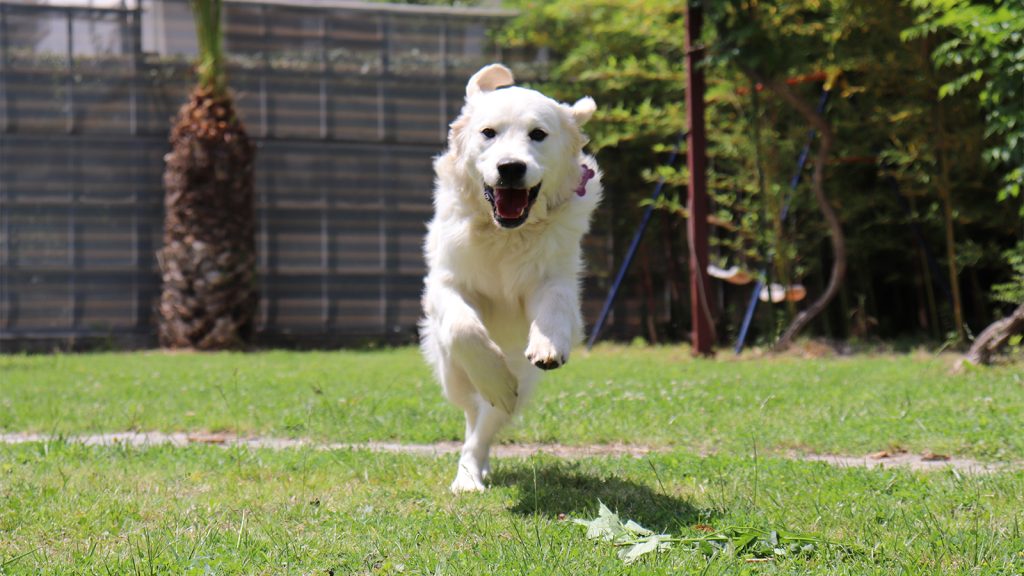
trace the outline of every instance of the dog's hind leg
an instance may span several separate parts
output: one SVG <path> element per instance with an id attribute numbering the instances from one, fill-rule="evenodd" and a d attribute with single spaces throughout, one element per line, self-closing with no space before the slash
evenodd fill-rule
<path id="1" fill-rule="evenodd" d="M 476 458 L 476 431 L 479 424 L 481 410 L 490 406 L 480 395 L 474 387 L 464 370 L 449 357 L 444 359 L 439 369 L 442 385 L 446 398 L 464 411 L 466 420 L 464 442 L 456 477 L 451 486 L 452 493 L 484 490 L 483 479 L 486 474 L 486 459 L 482 462 Z"/>
<path id="2" fill-rule="evenodd" d="M 476 421 L 471 432 L 467 434 L 460 459 L 458 475 L 452 485 L 452 492 L 484 490 L 483 482 L 490 474 L 490 449 L 498 432 L 511 420 L 510 414 L 500 408 L 493 406 L 481 396 L 477 396 L 478 401 Z M 526 362 L 524 358 L 520 357 L 513 360 L 513 370 L 517 374 L 519 393 L 515 410 L 519 410 L 530 398 L 536 386 L 540 373 Z"/>
<path id="3" fill-rule="evenodd" d="M 441 379 L 445 397 L 453 404 L 464 410 L 466 417 L 466 431 L 464 437 L 469 437 L 476 425 L 477 416 L 479 411 L 480 398 L 478 393 L 470 381 L 464 370 L 449 359 L 444 364 L 441 368 L 442 375 Z"/>
<path id="4" fill-rule="evenodd" d="M 509 414 L 503 410 L 492 406 L 486 402 L 481 402 L 473 431 L 467 435 L 459 461 L 459 466 L 456 477 L 451 486 L 451 490 L 456 493 L 463 492 L 484 490 L 483 480 L 489 472 L 489 464 L 490 448 L 497 433 L 509 419 Z"/>

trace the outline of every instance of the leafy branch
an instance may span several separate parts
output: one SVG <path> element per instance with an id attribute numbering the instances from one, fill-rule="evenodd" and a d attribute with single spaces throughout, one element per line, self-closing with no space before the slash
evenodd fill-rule
<path id="1" fill-rule="evenodd" d="M 600 501 L 598 516 L 592 520 L 574 519 L 574 523 L 587 527 L 587 539 L 606 541 L 619 548 L 618 556 L 626 564 L 632 564 L 648 554 L 669 550 L 675 545 L 684 545 L 689 549 L 708 556 L 719 554 L 759 559 L 773 559 L 811 555 L 820 549 L 831 548 L 848 553 L 857 552 L 853 547 L 816 536 L 779 530 L 768 530 L 747 526 L 730 526 L 704 535 L 687 537 L 656 533 L 631 520 L 624 522 Z"/>

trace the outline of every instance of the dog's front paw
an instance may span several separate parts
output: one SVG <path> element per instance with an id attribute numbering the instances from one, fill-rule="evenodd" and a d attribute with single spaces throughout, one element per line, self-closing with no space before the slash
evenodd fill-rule
<path id="1" fill-rule="evenodd" d="M 568 352 L 562 352 L 547 338 L 539 334 L 534 334 L 531 338 L 525 353 L 528 360 L 537 367 L 543 370 L 550 370 L 555 369 L 567 363 L 568 357 Z"/>

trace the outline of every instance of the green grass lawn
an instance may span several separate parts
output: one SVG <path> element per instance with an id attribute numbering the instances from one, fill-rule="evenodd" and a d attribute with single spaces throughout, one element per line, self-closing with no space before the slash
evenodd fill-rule
<path id="1" fill-rule="evenodd" d="M 457 462 L 454 455 L 437 458 L 343 450 L 222 448 L 214 446 L 88 447 L 56 441 L 0 446 L 0 574 L 573 574 L 1024 574 L 1024 472 L 1021 468 L 990 474 L 845 468 L 778 457 L 792 451 L 858 454 L 892 447 L 1019 463 L 1024 455 L 1024 370 L 1018 365 L 949 376 L 948 361 L 921 356 L 885 356 L 814 360 L 692 361 L 684 349 L 604 347 L 550 374 L 522 421 L 503 436 L 506 440 L 573 444 L 628 442 L 669 449 L 643 457 L 596 457 L 564 462 L 548 456 L 498 459 L 488 493 L 455 497 L 446 492 Z M 462 416 L 446 404 L 414 349 L 364 352 L 223 354 L 211 355 L 146 353 L 0 357 L 0 432 L 225 431 L 348 442 L 379 440 L 426 442 L 459 438 Z M 686 537 L 734 526 L 802 532 L 846 547 L 823 545 L 803 554 L 758 562 L 748 554 L 723 551 L 710 554 L 683 545 L 625 566 L 608 543 L 590 541 L 571 519 L 595 517 L 599 502 L 653 530 Z"/>
<path id="2" fill-rule="evenodd" d="M 578 353 L 565 368 L 548 373 L 524 419 L 502 437 L 506 440 L 576 444 L 621 442 L 719 453 L 750 454 L 755 442 L 762 451 L 838 452 L 858 455 L 888 448 L 956 454 L 982 459 L 1024 459 L 1024 367 L 1020 364 L 950 376 L 948 361 L 929 357 L 887 356 L 810 360 L 692 360 L 684 348 L 641 348 L 603 347 L 588 355 Z M 57 434 L 124 431 L 222 431 L 346 442 L 377 440 L 420 442 L 460 439 L 463 429 L 462 414 L 447 403 L 415 348 L 365 352 L 277 352 L 217 355 L 148 353 L 33 356 L 0 356 L 0 432 L 35 432 Z"/>

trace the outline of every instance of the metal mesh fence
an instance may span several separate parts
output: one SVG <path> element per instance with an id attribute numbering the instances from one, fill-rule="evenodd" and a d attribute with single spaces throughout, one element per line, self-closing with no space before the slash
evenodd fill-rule
<path id="1" fill-rule="evenodd" d="M 358 4 L 303 6 L 277 0 L 267 3 L 228 2 L 225 7 L 225 43 L 229 56 L 229 77 L 243 121 L 258 144 L 256 184 L 261 301 L 258 332 L 263 343 L 340 343 L 364 340 L 408 341 L 414 337 L 423 272 L 421 241 L 431 211 L 432 157 L 442 150 L 448 124 L 461 107 L 465 79 L 484 63 L 501 59 L 536 64 L 533 56 L 501 54 L 490 35 L 510 15 L 506 12 Z M 135 6 L 79 7 L 0 3 L 0 344 L 8 349 L 29 341 L 106 340 L 113 346 L 145 346 L 155 344 L 155 305 L 160 283 L 155 257 L 162 234 L 162 169 L 170 123 L 192 83 L 189 65 L 196 49 L 190 14 L 183 0 L 144 0 Z M 593 238 L 597 251 L 606 253 L 608 240 Z"/>

